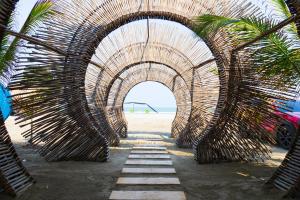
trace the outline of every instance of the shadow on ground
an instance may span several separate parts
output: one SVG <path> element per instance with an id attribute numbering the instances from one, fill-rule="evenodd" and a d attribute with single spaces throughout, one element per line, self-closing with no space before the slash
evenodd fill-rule
<path id="1" fill-rule="evenodd" d="M 0 194 L 0 199 L 3 200 L 67 200 L 104 200 L 108 198 L 115 184 L 117 179 L 120 175 L 120 172 L 129 154 L 129 150 L 125 149 L 112 149 L 109 161 L 105 163 L 89 162 L 47 162 L 40 156 L 36 150 L 27 147 L 25 148 L 17 144 L 15 144 L 20 157 L 31 175 L 33 176 L 37 183 L 17 198 L 13 198 L 3 194 Z"/>
<path id="2" fill-rule="evenodd" d="M 169 138 L 170 134 L 170 124 L 165 123 L 164 119 L 157 120 L 156 114 L 153 119 L 149 117 L 149 120 L 158 121 L 161 125 L 153 128 L 150 132 L 148 121 L 144 120 L 138 127 L 133 126 L 139 116 L 130 121 L 133 125 L 128 127 L 135 127 L 129 133 L 129 139 L 121 140 L 121 147 L 111 148 L 110 159 L 107 163 L 79 162 L 47 162 L 38 154 L 37 150 L 28 147 L 24 147 L 24 144 L 14 142 L 19 155 L 27 169 L 37 182 L 37 183 L 19 197 L 15 198 L 0 194 L 0 200 L 104 200 L 108 199 L 110 194 L 113 189 L 119 189 L 116 184 L 117 178 L 121 176 L 121 171 L 130 152 L 130 146 L 138 144 L 154 144 L 166 146 L 170 153 L 179 178 L 181 182 L 181 190 L 185 191 L 188 200 L 233 200 L 238 199 L 257 200 L 255 199 L 272 200 L 281 199 L 283 192 L 274 189 L 272 190 L 264 188 L 264 184 L 273 173 L 281 162 L 286 152 L 276 147 L 271 160 L 265 163 L 225 163 L 200 165 L 194 160 L 192 150 L 188 149 L 179 149 L 174 144 L 174 139 Z M 167 185 L 164 190 L 176 190 L 179 188 L 173 188 Z M 144 186 L 139 186 L 145 190 L 150 190 L 154 187 Z M 142 127 L 141 131 L 135 131 Z"/>

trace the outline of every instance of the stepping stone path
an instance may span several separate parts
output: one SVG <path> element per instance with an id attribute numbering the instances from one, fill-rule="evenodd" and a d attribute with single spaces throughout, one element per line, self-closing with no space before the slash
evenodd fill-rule
<path id="1" fill-rule="evenodd" d="M 153 147 L 147 146 L 140 146 L 136 147 L 133 147 L 133 149 L 138 150 L 136 149 L 141 150 L 166 150 L 166 147 L 162 147 L 152 146 Z"/>
<path id="2" fill-rule="evenodd" d="M 132 199 L 137 200 L 185 200 L 186 198 L 184 192 L 168 191 L 113 191 L 110 197 L 110 199 L 119 199 L 128 200 Z"/>
<path id="3" fill-rule="evenodd" d="M 170 155 L 129 155 L 129 158 L 134 159 L 170 159 Z"/>
<path id="4" fill-rule="evenodd" d="M 128 165 L 160 165 L 171 166 L 173 165 L 172 161 L 166 160 L 168 161 L 160 160 L 137 160 L 129 159 L 131 160 L 127 160 L 125 164 Z"/>
<path id="5" fill-rule="evenodd" d="M 174 168 L 123 168 L 122 173 L 127 174 L 176 174 L 176 172 Z"/>
<path id="6" fill-rule="evenodd" d="M 144 177 L 140 178 L 130 177 L 122 177 L 118 179 L 117 184 L 137 185 L 166 185 L 164 184 L 179 185 L 180 183 L 180 182 L 178 178 L 165 178 L 161 177 L 155 178 L 148 178 Z"/>
<path id="7" fill-rule="evenodd" d="M 147 151 L 135 150 L 130 153 L 137 154 L 168 154 L 168 152 L 166 151 Z"/>
<path id="8" fill-rule="evenodd" d="M 154 145 L 146 145 L 142 146 L 137 146 L 133 147 L 131 153 L 128 158 L 125 164 L 127 166 L 122 169 L 122 177 L 118 178 L 117 183 L 117 188 L 125 188 L 112 191 L 109 199 L 112 200 L 186 200 L 185 192 L 181 191 L 176 191 L 176 187 L 180 186 L 180 182 L 178 178 L 173 176 L 177 175 L 176 174 L 176 170 L 172 167 L 173 165 L 170 155 L 168 155 L 167 149 L 168 148 Z M 131 187 L 129 186 L 133 186 L 133 189 L 127 189 Z M 138 190 L 135 188 L 143 188 Z M 169 189 L 165 189 L 166 186 Z"/>

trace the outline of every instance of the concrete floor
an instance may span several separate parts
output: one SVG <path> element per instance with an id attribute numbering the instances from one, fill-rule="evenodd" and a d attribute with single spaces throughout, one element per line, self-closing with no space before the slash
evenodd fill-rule
<path id="1" fill-rule="evenodd" d="M 271 160 L 266 161 L 266 163 L 230 163 L 199 165 L 194 161 L 192 150 L 177 148 L 174 144 L 174 140 L 168 138 L 170 131 L 171 115 L 167 116 L 149 115 L 145 116 L 132 114 L 126 117 L 129 123 L 130 139 L 122 141 L 120 147 L 111 149 L 111 159 L 105 163 L 81 162 L 46 162 L 39 155 L 36 150 L 28 147 L 24 147 L 24 142 L 22 138 L 18 136 L 18 128 L 9 120 L 10 131 L 14 142 L 20 157 L 28 170 L 37 182 L 34 186 L 15 199 L 20 200 L 107 200 L 112 190 L 118 189 L 116 182 L 118 178 L 130 152 L 130 147 L 134 144 L 144 144 L 149 143 L 167 146 L 171 155 L 177 174 L 181 182 L 181 187 L 185 192 L 188 200 L 215 199 L 262 199 L 266 200 L 281 199 L 283 193 L 275 189 L 272 190 L 264 188 L 264 184 L 272 174 L 284 157 L 286 151 L 274 147 L 274 152 Z M 154 190 L 153 186 L 129 186 L 128 190 Z M 157 141 L 141 140 L 140 137 L 157 138 L 155 139 L 163 138 L 162 142 Z M 9 200 L 14 199 L 3 194 L 0 194 L 0 200 Z M 167 190 L 177 190 L 176 186 L 165 186 Z"/>

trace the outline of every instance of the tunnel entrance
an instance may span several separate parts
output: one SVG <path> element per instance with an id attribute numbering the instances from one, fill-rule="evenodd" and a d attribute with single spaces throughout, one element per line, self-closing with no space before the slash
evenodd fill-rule
<path id="1" fill-rule="evenodd" d="M 19 121 L 25 123 L 29 118 L 23 108 L 25 104 L 36 111 L 34 118 L 35 130 L 33 137 L 34 144 L 41 147 L 39 152 L 48 161 L 82 160 L 89 161 L 108 161 L 110 146 L 119 146 L 120 137 L 127 137 L 127 124 L 123 117 L 123 99 L 133 85 L 148 80 L 158 81 L 159 78 L 166 78 L 168 87 L 173 91 L 180 91 L 179 95 L 187 110 L 182 118 L 177 113 L 172 125 L 171 136 L 177 139 L 176 143 L 178 147 L 192 147 L 195 159 L 200 163 L 206 163 L 238 161 L 258 161 L 266 159 L 270 153 L 268 144 L 269 140 L 262 140 L 263 136 L 269 137 L 261 124 L 256 122 L 257 112 L 277 124 L 279 120 L 274 114 L 271 102 L 279 98 L 293 99 L 300 92 L 292 85 L 287 86 L 284 91 L 278 90 L 271 79 L 261 81 L 260 73 L 253 66 L 254 59 L 253 54 L 258 49 L 253 47 L 262 41 L 262 37 L 244 44 L 222 30 L 202 39 L 192 31 L 193 17 L 201 15 L 210 14 L 236 18 L 249 16 L 264 16 L 264 11 L 249 1 L 201 1 L 197 3 L 193 1 L 177 0 L 176 3 L 169 1 L 135 1 L 129 2 L 124 0 L 106 1 L 95 1 L 79 4 L 80 0 L 72 2 L 62 0 L 56 2 L 54 10 L 62 14 L 52 19 L 47 19 L 46 24 L 29 37 L 21 36 L 31 42 L 21 47 L 27 50 L 20 52 L 21 59 L 16 68 L 20 72 L 11 85 L 12 90 L 22 92 L 18 94 L 20 101 L 13 105 L 20 110 Z M 299 170 L 292 174 L 288 172 L 298 165 L 299 154 L 296 150 L 300 144 L 298 135 L 285 160 L 269 182 L 279 189 L 293 192 L 299 182 Z M 178 24 L 182 28 L 172 31 L 165 25 L 167 21 Z M 264 33 L 266 36 L 282 28 L 283 24 L 278 24 L 274 30 Z M 183 27 L 189 30 L 189 34 L 178 34 Z M 244 138 L 244 130 L 250 130 L 250 137 Z M 290 18 L 284 25 L 296 20 Z M 24 131 L 23 136 L 28 137 L 29 133 Z M 3 124 L 3 134 L 7 135 Z M 286 179 L 286 173 L 292 176 Z M 143 37 L 131 37 L 138 35 Z M 154 35 L 162 37 L 150 37 Z M 121 88 L 125 86 L 128 90 Z"/>
<path id="2" fill-rule="evenodd" d="M 157 82 L 151 81 L 145 81 L 147 82 L 140 83 L 133 87 L 127 94 L 123 104 L 123 110 L 125 114 L 126 119 L 128 123 L 128 127 L 129 137 L 134 137 L 134 134 L 145 134 L 149 133 L 156 134 L 160 137 L 159 134 L 161 133 L 163 137 L 171 137 L 172 124 L 175 118 L 177 111 L 176 99 L 172 91 L 162 84 Z"/>

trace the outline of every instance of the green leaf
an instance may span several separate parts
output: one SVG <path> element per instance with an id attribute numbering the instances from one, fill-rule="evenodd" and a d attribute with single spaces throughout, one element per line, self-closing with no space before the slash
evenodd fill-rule
<path id="1" fill-rule="evenodd" d="M 279 13 L 281 14 L 283 18 L 288 18 L 292 16 L 292 15 L 288 6 L 285 1 L 286 0 L 271 0 L 271 1 L 273 4 L 275 8 L 278 12 Z M 291 23 L 290 27 L 290 31 L 297 32 L 297 27 L 295 23 Z"/>
<path id="2" fill-rule="evenodd" d="M 271 1 L 275 7 L 276 10 L 280 13 L 281 13 L 287 18 L 293 15 L 291 14 L 289 9 L 285 1 L 286 0 L 271 0 Z"/>
<path id="3" fill-rule="evenodd" d="M 266 79 L 275 78 L 274 80 L 278 80 L 278 84 L 284 84 L 299 79 L 300 75 L 300 62 L 299 37 L 290 32 L 288 34 L 285 30 L 280 30 L 275 33 L 270 34 L 259 41 L 247 47 L 252 52 L 251 59 L 254 67 L 260 75 L 262 80 Z M 214 34 L 215 34 L 222 29 L 235 44 L 243 44 L 256 38 L 276 26 L 278 22 L 262 17 L 246 17 L 238 19 L 233 19 L 221 16 L 211 15 L 204 15 L 198 17 L 195 21 L 194 31 L 200 36 L 205 38 Z"/>
<path id="4" fill-rule="evenodd" d="M 194 25 L 195 23 L 193 30 L 194 28 L 195 33 L 201 37 L 206 38 L 211 34 L 213 34 L 219 31 L 219 29 L 220 29 L 231 24 L 238 22 L 239 20 L 231 18 L 221 16 L 207 14 L 197 17 L 194 21 Z"/>
<path id="5" fill-rule="evenodd" d="M 0 58 L 3 57 L 9 47 L 9 40 L 10 36 L 6 34 L 5 34 L 3 39 L 0 44 Z M 12 29 L 14 25 L 14 20 L 12 19 L 15 19 L 15 13 L 14 11 L 9 19 L 7 26 L 8 29 Z"/>
<path id="6" fill-rule="evenodd" d="M 42 24 L 44 20 L 51 16 L 55 14 L 55 12 L 51 9 L 54 3 L 50 0 L 39 0 L 35 5 L 31 11 L 28 17 L 20 31 L 20 33 L 24 34 L 28 34 L 32 32 L 35 28 Z M 4 40 L 1 45 L 0 56 L 0 73 L 3 74 L 3 73 L 11 64 L 15 59 L 17 51 L 17 46 L 19 45 L 20 39 L 16 37 L 12 41 L 9 46 L 8 44 L 8 40 Z"/>

